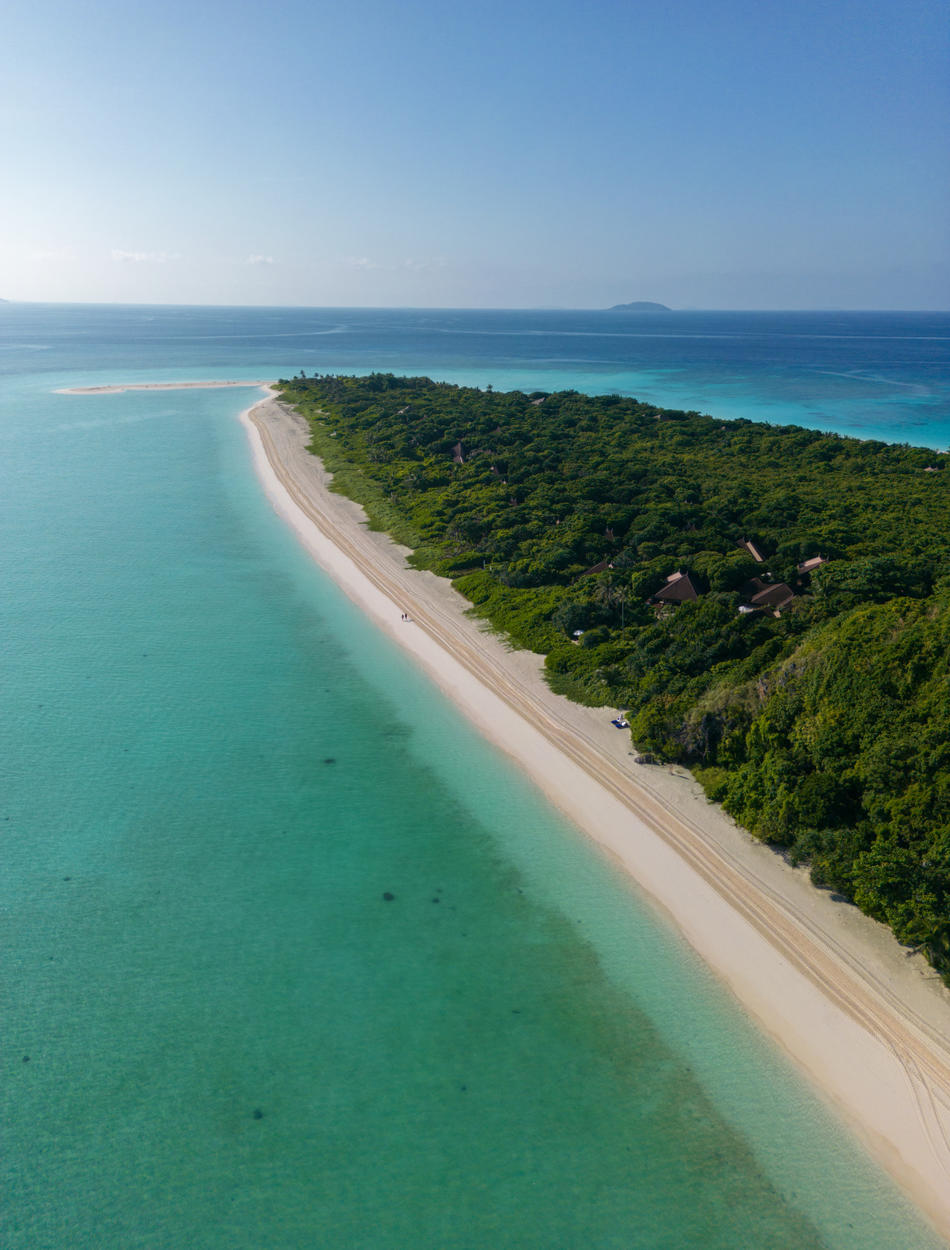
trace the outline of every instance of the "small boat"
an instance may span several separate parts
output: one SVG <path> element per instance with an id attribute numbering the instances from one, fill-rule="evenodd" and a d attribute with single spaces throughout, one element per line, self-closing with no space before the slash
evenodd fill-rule
<path id="1" fill-rule="evenodd" d="M 624 729 L 629 728 L 629 723 L 626 719 L 621 717 L 612 720 L 611 723 L 619 729 Z"/>

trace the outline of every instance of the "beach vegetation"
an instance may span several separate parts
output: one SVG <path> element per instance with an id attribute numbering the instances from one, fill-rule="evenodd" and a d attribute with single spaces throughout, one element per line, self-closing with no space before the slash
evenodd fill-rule
<path id="1" fill-rule="evenodd" d="M 690 767 L 710 795 L 751 832 L 811 869 L 813 879 L 892 927 L 899 940 L 925 952 L 943 975 L 950 972 L 950 457 L 934 451 L 670 410 L 618 396 L 480 391 L 425 379 L 376 374 L 369 377 L 301 377 L 282 383 L 283 397 L 309 418 L 315 450 L 334 474 L 334 488 L 364 504 L 373 523 L 413 549 L 411 563 L 451 578 L 477 614 L 516 645 L 542 654 L 551 687 L 584 704 L 628 709 L 633 739 L 640 751 Z"/>

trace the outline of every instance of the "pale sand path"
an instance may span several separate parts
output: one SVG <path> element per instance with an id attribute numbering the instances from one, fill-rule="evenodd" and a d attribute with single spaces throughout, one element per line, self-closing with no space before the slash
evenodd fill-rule
<path id="1" fill-rule="evenodd" d="M 276 512 L 290 524 L 307 550 L 357 604 L 406 649 L 490 739 L 512 756 L 554 802 L 616 859 L 671 916 L 690 942 L 770 1035 L 777 1040 L 846 1117 L 886 1168 L 932 1218 L 945 1237 L 950 1237 L 950 995 L 923 960 L 906 954 L 884 927 L 812 887 L 803 871 L 794 871 L 707 801 L 685 770 L 637 766 L 631 757 L 629 736 L 609 725 L 610 711 L 584 708 L 552 693 L 543 681 L 539 656 L 511 650 L 464 614 L 468 604 L 444 579 L 406 567 L 406 549 L 367 529 L 362 508 L 327 489 L 330 476 L 306 449 L 309 435 L 303 418 L 269 398 L 241 415 L 251 436 L 256 468 Z"/>

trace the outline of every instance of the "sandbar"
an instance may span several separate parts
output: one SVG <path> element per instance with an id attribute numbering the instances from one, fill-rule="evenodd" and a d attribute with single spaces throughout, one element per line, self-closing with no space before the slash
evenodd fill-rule
<path id="1" fill-rule="evenodd" d="M 117 394 L 133 390 L 151 391 L 193 389 L 217 389 L 266 386 L 266 382 L 260 381 L 223 380 L 217 381 L 150 382 L 144 383 L 122 383 L 93 386 L 61 388 L 54 393 L 78 395 L 86 394 L 93 395 Z"/>

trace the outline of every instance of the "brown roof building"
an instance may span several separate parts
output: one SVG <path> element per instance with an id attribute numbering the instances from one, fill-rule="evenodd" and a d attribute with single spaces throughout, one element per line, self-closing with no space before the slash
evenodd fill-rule
<path id="1" fill-rule="evenodd" d="M 797 597 L 795 591 L 785 583 L 775 583 L 764 588 L 750 597 L 749 603 L 753 608 L 768 609 L 778 611 L 787 606 Z"/>
<path id="2" fill-rule="evenodd" d="M 651 603 L 679 603 L 697 600 L 699 596 L 699 592 L 688 573 L 680 571 L 668 576 L 666 583 L 652 596 Z"/>
<path id="3" fill-rule="evenodd" d="M 740 588 L 739 593 L 743 602 L 750 602 L 753 596 L 766 589 L 770 584 L 757 577 L 753 577 L 746 581 Z"/>
<path id="4" fill-rule="evenodd" d="M 602 572 L 613 567 L 612 563 L 608 560 L 604 560 L 587 569 L 578 575 L 578 579 L 584 577 Z"/>
<path id="5" fill-rule="evenodd" d="M 764 563 L 764 558 L 752 541 L 744 539 L 739 542 L 739 547 L 747 551 L 750 556 L 758 563 Z"/>

